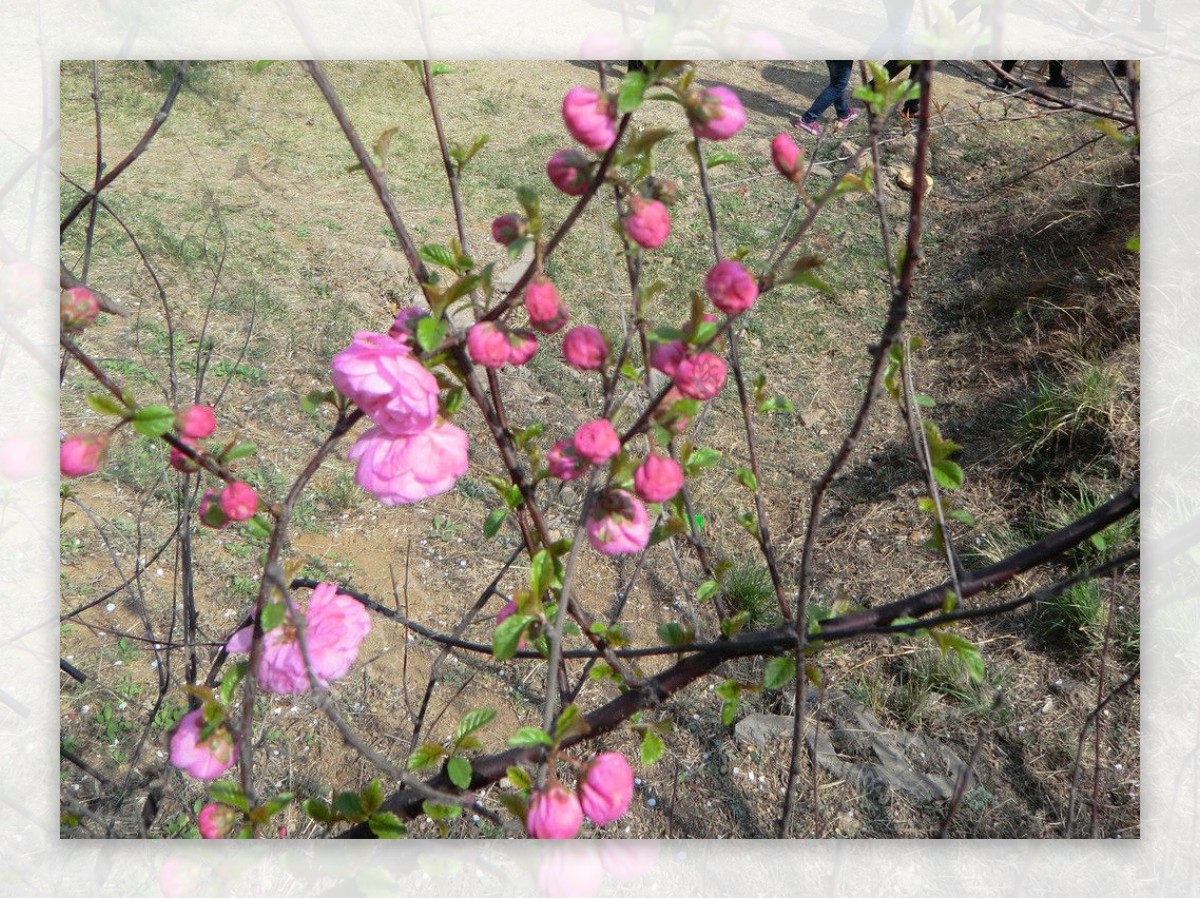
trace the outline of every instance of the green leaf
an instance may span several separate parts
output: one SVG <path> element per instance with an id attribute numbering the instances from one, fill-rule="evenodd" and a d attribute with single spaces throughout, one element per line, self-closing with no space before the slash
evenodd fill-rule
<path id="1" fill-rule="evenodd" d="M 380 778 L 373 778 L 371 782 L 364 788 L 361 794 L 361 804 L 364 810 L 367 814 L 371 814 L 377 811 L 382 804 L 384 798 L 382 784 Z"/>
<path id="2" fill-rule="evenodd" d="M 678 646 L 690 643 L 693 635 L 690 628 L 685 628 L 677 622 L 666 622 L 659 625 L 656 631 L 659 638 L 663 643 L 669 646 Z"/>
<path id="3" fill-rule="evenodd" d="M 243 679 L 249 668 L 248 660 L 242 659 L 232 665 L 221 680 L 219 694 L 223 704 L 227 706 L 231 704 L 234 692 Z"/>
<path id="4" fill-rule="evenodd" d="M 743 157 L 736 153 L 725 151 L 717 151 L 708 154 L 706 158 L 706 164 L 709 169 L 725 164 L 738 163 L 743 162 Z"/>
<path id="5" fill-rule="evenodd" d="M 175 412 L 170 408 L 163 405 L 152 405 L 139 408 L 132 414 L 132 419 L 135 430 L 144 437 L 157 438 L 173 428 L 175 420 Z"/>
<path id="6" fill-rule="evenodd" d="M 453 741 L 457 744 L 466 736 L 485 726 L 495 718 L 496 710 L 488 708 L 477 708 L 470 711 L 462 718 L 454 733 Z"/>
<path id="7" fill-rule="evenodd" d="M 523 633 L 534 620 L 533 616 L 518 614 L 514 614 L 504 620 L 496 629 L 493 636 L 493 656 L 498 661 L 502 661 L 512 658 L 516 652 Z"/>
<path id="8" fill-rule="evenodd" d="M 560 714 L 555 725 L 555 738 L 560 741 L 570 736 L 588 732 L 590 726 L 576 705 L 572 703 L 565 707 Z"/>
<path id="9" fill-rule="evenodd" d="M 264 605 L 260 617 L 261 627 L 264 634 L 271 632 L 280 626 L 286 618 L 287 611 L 285 603 L 281 602 L 271 602 Z"/>
<path id="10" fill-rule="evenodd" d="M 935 479 L 942 488 L 949 490 L 956 489 L 962 485 L 965 476 L 961 467 L 955 462 L 944 459 L 933 463 L 933 473 Z"/>
<path id="11" fill-rule="evenodd" d="M 804 671 L 806 679 L 811 685 L 818 689 L 822 689 L 824 681 L 820 670 L 815 664 L 806 662 L 804 666 Z"/>
<path id="12" fill-rule="evenodd" d="M 435 63 L 431 65 L 430 71 L 432 76 L 437 76 L 450 73 L 453 71 L 450 66 L 444 63 Z"/>
<path id="13" fill-rule="evenodd" d="M 262 513 L 259 513 L 245 523 L 246 532 L 251 536 L 257 539 L 264 540 L 270 537 L 272 530 L 271 526 L 266 518 Z"/>
<path id="14" fill-rule="evenodd" d="M 1126 245 L 1126 249 L 1132 252 L 1140 252 L 1140 235 L 1136 235 L 1128 239 Z"/>
<path id="15" fill-rule="evenodd" d="M 123 417 L 127 414 L 127 409 L 112 397 L 106 394 L 91 394 L 86 397 L 87 405 L 94 411 L 100 414 Z"/>
<path id="16" fill-rule="evenodd" d="M 932 397 L 926 394 L 916 394 L 914 397 L 914 401 L 917 406 L 924 408 L 932 408 L 936 406 L 936 400 Z"/>
<path id="17" fill-rule="evenodd" d="M 511 766 L 506 769 L 506 776 L 511 783 L 518 789 L 523 790 L 530 790 L 533 786 L 533 782 L 527 772 L 523 769 L 517 766 Z"/>
<path id="18" fill-rule="evenodd" d="M 301 806 L 302 810 L 317 822 L 327 824 L 335 822 L 335 817 L 330 806 L 324 800 L 317 798 L 310 798 L 302 802 Z"/>
<path id="19" fill-rule="evenodd" d="M 758 487 L 757 479 L 752 470 L 747 467 L 740 467 L 735 470 L 735 477 L 738 482 L 752 491 L 757 491 Z"/>
<path id="20" fill-rule="evenodd" d="M 530 726 L 520 727 L 516 734 L 508 740 L 508 745 L 513 747 L 526 748 L 541 745 L 551 747 L 554 742 L 552 737 L 540 727 Z"/>
<path id="21" fill-rule="evenodd" d="M 209 795 L 214 802 L 229 806 L 247 812 L 250 808 L 249 802 L 238 784 L 228 781 L 217 781 L 209 784 Z"/>
<path id="22" fill-rule="evenodd" d="M 719 585 L 717 581 L 709 579 L 702 583 L 697 589 L 695 595 L 696 602 L 704 602 L 712 597 L 719 590 Z"/>
<path id="23" fill-rule="evenodd" d="M 300 400 L 300 407 L 303 412 L 311 414 L 316 411 L 319 406 L 326 401 L 327 395 L 327 391 L 317 390 L 313 390 Z"/>
<path id="24" fill-rule="evenodd" d="M 420 248 L 418 255 L 423 261 L 453 269 L 455 266 L 455 256 L 450 249 L 442 245 L 436 244 L 426 244 Z"/>
<path id="25" fill-rule="evenodd" d="M 640 132 L 630 140 L 626 152 L 632 157 L 648 150 L 662 140 L 668 137 L 673 133 L 671 129 L 659 127 L 646 129 Z"/>
<path id="26" fill-rule="evenodd" d="M 758 405 L 759 412 L 766 413 L 780 411 L 794 414 L 795 410 L 794 404 L 788 398 L 780 396 L 775 396 L 766 399 Z"/>
<path id="27" fill-rule="evenodd" d="M 714 693 L 719 697 L 727 700 L 732 699 L 736 699 L 740 692 L 740 684 L 735 680 L 729 679 L 716 686 Z"/>
<path id="28" fill-rule="evenodd" d="M 423 804 L 423 811 L 435 821 L 443 821 L 452 820 L 462 815 L 462 808 L 456 805 L 437 803 L 427 799 Z"/>
<path id="29" fill-rule="evenodd" d="M 737 712 L 739 705 L 739 699 L 737 697 L 725 701 L 722 706 L 721 713 L 721 720 L 723 725 L 728 726 L 732 724 Z"/>
<path id="30" fill-rule="evenodd" d="M 537 596 L 543 595 L 552 585 L 554 577 L 554 559 L 546 549 L 541 549 L 532 557 L 531 565 L 530 590 Z"/>
<path id="31" fill-rule="evenodd" d="M 790 657 L 777 657 L 769 660 L 764 668 L 763 686 L 768 689 L 779 689 L 794 679 L 796 675 L 796 661 Z"/>
<path id="32" fill-rule="evenodd" d="M 760 534 L 756 514 L 748 511 L 738 514 L 736 517 L 740 525 L 755 539 L 759 539 Z"/>
<path id="33" fill-rule="evenodd" d="M 407 766 L 409 770 L 419 770 L 434 766 L 446 753 L 445 747 L 437 743 L 428 742 L 418 747 L 408 759 Z"/>
<path id="34" fill-rule="evenodd" d="M 275 60 L 271 60 L 260 60 L 255 63 L 252 68 L 252 73 L 256 75 L 263 71 L 269 66 L 275 62 Z"/>
<path id="35" fill-rule="evenodd" d="M 268 817 L 274 816 L 288 806 L 294 799 L 294 793 L 288 792 L 284 792 L 268 800 L 262 807 L 263 813 Z"/>
<path id="36" fill-rule="evenodd" d="M 335 811 L 343 817 L 352 821 L 362 819 L 364 815 L 359 795 L 353 791 L 344 791 L 338 793 L 335 797 L 333 806 Z"/>
<path id="37" fill-rule="evenodd" d="M 645 73 L 637 71 L 633 71 L 626 74 L 621 83 L 617 103 L 617 115 L 623 115 L 634 111 L 642 104 L 644 92 L 647 87 Z"/>
<path id="38" fill-rule="evenodd" d="M 690 472 L 697 471 L 714 465 L 721 457 L 721 453 L 711 448 L 701 448 L 691 453 L 687 458 L 686 467 Z"/>
<path id="39" fill-rule="evenodd" d="M 720 623 L 720 629 L 723 636 L 727 638 L 731 638 L 741 631 L 749 620 L 750 614 L 748 611 L 741 611 L 730 617 L 722 619 Z"/>
<path id="40" fill-rule="evenodd" d="M 934 631 L 933 636 L 943 653 L 950 651 L 956 654 L 965 667 L 972 682 L 981 683 L 985 674 L 985 667 L 982 655 L 977 645 L 956 634 L 938 631 Z"/>
<path id="41" fill-rule="evenodd" d="M 975 526 L 976 521 L 971 513 L 962 509 L 951 509 L 946 513 L 946 517 L 960 522 L 969 526 Z"/>
<path id="42" fill-rule="evenodd" d="M 489 538 L 493 537 L 497 534 L 510 511 L 505 507 L 500 507 L 493 510 L 486 518 L 483 529 L 485 537 Z"/>
<path id="43" fill-rule="evenodd" d="M 381 812 L 370 816 L 367 823 L 373 834 L 380 839 L 399 839 L 407 835 L 406 827 L 395 813 L 389 812 Z"/>
<path id="44" fill-rule="evenodd" d="M 431 317 L 423 317 L 417 321 L 416 335 L 417 343 L 424 352 L 433 352 L 441 343 L 448 331 L 449 326 L 447 321 L 443 319 L 435 319 Z"/>
<path id="45" fill-rule="evenodd" d="M 663 754 L 665 750 L 665 744 L 659 735 L 652 730 L 647 730 L 644 735 L 641 744 L 641 761 L 643 766 L 647 766 L 655 763 Z"/>
<path id="46" fill-rule="evenodd" d="M 467 759 L 461 756 L 453 756 L 447 764 L 447 773 L 452 783 L 461 790 L 465 790 L 469 788 L 472 774 L 471 764 Z"/>
<path id="47" fill-rule="evenodd" d="M 235 461 L 253 455 L 257 450 L 256 444 L 249 442 L 242 442 L 236 444 L 221 455 L 221 461 L 227 463 Z"/>

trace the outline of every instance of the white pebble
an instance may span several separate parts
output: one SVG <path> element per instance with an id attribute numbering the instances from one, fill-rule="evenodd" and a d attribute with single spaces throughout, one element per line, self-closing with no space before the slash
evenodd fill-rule
<path id="1" fill-rule="evenodd" d="M 647 806 L 650 808 L 655 808 L 657 805 L 657 800 L 653 797 L 647 800 Z"/>
<path id="2" fill-rule="evenodd" d="M 110 602 L 105 605 L 105 611 L 110 613 L 115 610 L 116 607 L 115 604 Z"/>

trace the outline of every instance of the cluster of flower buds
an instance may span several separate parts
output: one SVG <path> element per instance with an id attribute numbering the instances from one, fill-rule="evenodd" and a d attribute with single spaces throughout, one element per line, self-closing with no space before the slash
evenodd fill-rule
<path id="1" fill-rule="evenodd" d="M 633 772 L 626 759 L 618 753 L 606 752 L 597 755 L 580 773 L 576 792 L 572 792 L 554 780 L 545 789 L 535 791 L 530 800 L 526 817 L 526 826 L 530 835 L 539 839 L 572 839 L 578 834 L 585 817 L 600 827 L 613 822 L 625 814 L 631 802 L 634 788 Z"/>

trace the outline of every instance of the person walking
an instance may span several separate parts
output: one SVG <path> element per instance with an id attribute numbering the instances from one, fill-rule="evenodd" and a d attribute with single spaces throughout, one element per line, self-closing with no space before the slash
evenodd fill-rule
<path id="1" fill-rule="evenodd" d="M 793 119 L 793 125 L 815 136 L 821 136 L 824 130 L 818 120 L 829 106 L 833 104 L 837 117 L 834 127 L 839 131 L 859 117 L 859 112 L 848 105 L 847 93 L 854 60 L 826 60 L 829 77 L 829 84 L 815 99 L 809 109 Z"/>
<path id="2" fill-rule="evenodd" d="M 1073 86 L 1073 81 L 1064 74 L 1063 60 L 1049 60 L 1049 78 L 1046 85 L 1053 88 L 1069 88 Z M 1005 73 L 1010 73 L 1016 64 L 1016 60 L 1003 60 L 1001 67 Z M 994 87 L 1005 89 L 1010 86 L 1008 82 L 998 75 L 994 82 Z"/>

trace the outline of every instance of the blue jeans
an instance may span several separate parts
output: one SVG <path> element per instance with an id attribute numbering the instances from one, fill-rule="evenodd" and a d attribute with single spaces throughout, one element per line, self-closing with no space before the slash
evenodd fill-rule
<path id="1" fill-rule="evenodd" d="M 816 121 L 829 106 L 833 105 L 838 118 L 842 118 L 849 114 L 850 109 L 846 96 L 853 66 L 853 60 L 826 60 L 830 82 L 828 86 L 819 94 L 810 107 L 801 117 L 804 122 L 809 123 Z"/>

